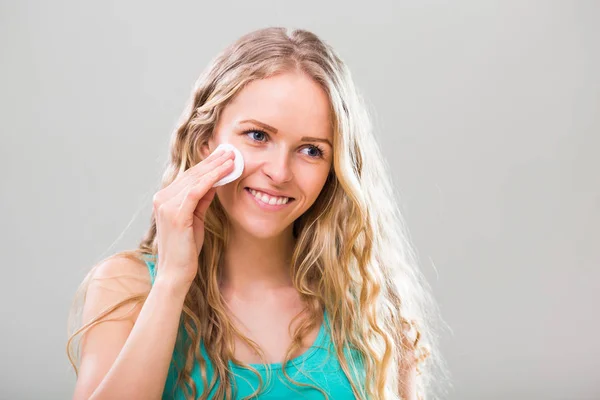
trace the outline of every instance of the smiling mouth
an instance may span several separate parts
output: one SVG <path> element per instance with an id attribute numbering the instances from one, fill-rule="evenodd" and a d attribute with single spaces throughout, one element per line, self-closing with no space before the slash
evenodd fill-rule
<path id="1" fill-rule="evenodd" d="M 295 199 L 291 197 L 277 196 L 273 196 L 259 191 L 248 187 L 244 188 L 248 192 L 258 200 L 265 204 L 270 205 L 282 205 L 287 204 L 295 200 Z"/>

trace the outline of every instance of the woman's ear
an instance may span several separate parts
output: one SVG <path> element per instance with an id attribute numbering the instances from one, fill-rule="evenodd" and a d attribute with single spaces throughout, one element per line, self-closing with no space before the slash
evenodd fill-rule
<path id="1" fill-rule="evenodd" d="M 199 150 L 202 157 L 202 159 L 206 159 L 212 152 L 211 147 L 209 141 L 207 141 L 202 143 Z"/>

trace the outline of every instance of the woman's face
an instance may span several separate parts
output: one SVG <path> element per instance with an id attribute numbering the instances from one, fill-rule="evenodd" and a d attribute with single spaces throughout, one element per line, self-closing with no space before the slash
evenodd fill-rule
<path id="1" fill-rule="evenodd" d="M 324 90 L 307 75 L 300 73 L 285 73 L 267 79 L 252 81 L 236 95 L 223 111 L 207 147 L 202 148 L 205 156 L 222 143 L 229 143 L 237 147 L 244 156 L 245 166 L 242 176 L 236 181 L 218 188 L 217 194 L 234 227 L 239 228 L 256 237 L 265 238 L 274 237 L 291 228 L 294 221 L 314 203 L 323 187 L 332 165 L 333 141 L 328 98 Z"/>

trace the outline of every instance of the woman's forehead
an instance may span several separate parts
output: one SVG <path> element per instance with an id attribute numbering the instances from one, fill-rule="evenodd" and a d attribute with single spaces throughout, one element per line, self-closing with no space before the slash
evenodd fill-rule
<path id="1" fill-rule="evenodd" d="M 299 73 L 287 73 L 248 83 L 234 98 L 225 109 L 221 117 L 230 124 L 238 124 L 242 121 L 255 120 L 265 123 L 282 132 L 297 132 L 303 134 L 310 132 L 312 136 L 316 134 L 331 139 L 330 105 L 328 95 L 319 84 L 305 74 Z"/>

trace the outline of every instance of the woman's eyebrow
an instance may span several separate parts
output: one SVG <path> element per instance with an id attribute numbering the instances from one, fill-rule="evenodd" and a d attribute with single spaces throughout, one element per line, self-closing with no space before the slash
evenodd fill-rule
<path id="1" fill-rule="evenodd" d="M 328 139 L 313 137 L 309 137 L 305 136 L 301 138 L 301 141 L 306 142 L 320 142 L 328 144 L 331 147 L 333 147 L 331 143 Z"/>
<path id="2" fill-rule="evenodd" d="M 277 129 L 267 124 L 254 119 L 247 119 L 239 122 L 239 124 L 246 123 L 253 123 L 260 126 L 265 129 L 270 131 L 274 133 L 277 133 L 278 131 Z"/>

